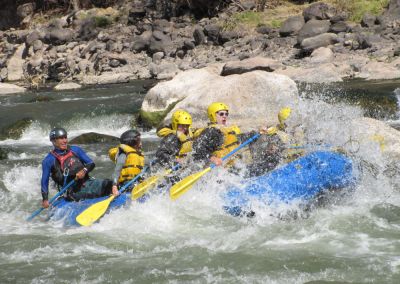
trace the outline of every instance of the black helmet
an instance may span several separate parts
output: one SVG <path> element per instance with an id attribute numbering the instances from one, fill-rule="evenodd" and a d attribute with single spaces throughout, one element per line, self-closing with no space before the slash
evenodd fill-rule
<path id="1" fill-rule="evenodd" d="M 123 133 L 120 138 L 120 143 L 128 145 L 132 147 L 136 146 L 136 145 L 140 138 L 140 134 L 139 131 L 135 130 L 128 130 Z"/>
<path id="2" fill-rule="evenodd" d="M 63 128 L 53 128 L 50 132 L 49 137 L 50 141 L 52 141 L 58 138 L 63 137 L 67 137 L 67 131 Z"/>

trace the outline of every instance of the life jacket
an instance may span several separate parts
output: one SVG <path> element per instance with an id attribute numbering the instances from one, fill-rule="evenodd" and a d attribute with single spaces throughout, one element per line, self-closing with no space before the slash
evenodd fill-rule
<path id="1" fill-rule="evenodd" d="M 272 135 L 277 135 L 282 142 L 286 145 L 285 149 L 282 154 L 282 157 L 284 157 L 285 162 L 290 162 L 294 160 L 299 157 L 304 155 L 304 149 L 301 149 L 301 147 L 297 148 L 299 145 L 291 143 L 292 138 L 289 134 L 284 131 L 284 127 L 278 125 L 275 127 L 271 127 L 267 129 L 267 135 L 274 136 Z"/>
<path id="2" fill-rule="evenodd" d="M 237 138 L 237 135 L 241 133 L 240 128 L 237 126 L 231 126 L 227 127 L 215 124 L 212 124 L 208 127 L 213 127 L 217 128 L 223 133 L 224 137 L 224 141 L 222 145 L 215 151 L 213 153 L 214 156 L 221 158 L 223 157 L 233 150 L 238 147 L 240 143 L 239 142 Z"/>
<path id="3" fill-rule="evenodd" d="M 127 156 L 125 163 L 121 171 L 118 182 L 121 183 L 132 179 L 140 173 L 144 167 L 145 161 L 143 154 L 132 147 L 125 144 L 121 144 L 117 147 L 111 148 L 109 151 L 109 156 L 112 161 L 116 162 L 118 150 L 124 152 Z"/>
<path id="4" fill-rule="evenodd" d="M 76 174 L 84 168 L 84 165 L 74 152 L 68 148 L 66 153 L 62 156 L 53 150 L 50 152 L 56 159 L 56 160 L 51 170 L 51 177 L 58 185 L 63 186 L 65 182 L 68 182 L 74 178 Z M 66 173 L 66 177 L 64 176 Z"/>
<path id="5" fill-rule="evenodd" d="M 160 137 L 165 137 L 171 134 L 176 135 L 179 140 L 181 144 L 180 149 L 177 155 L 176 154 L 176 158 L 181 158 L 186 157 L 188 153 L 192 151 L 193 133 L 192 129 L 190 127 L 188 135 L 186 135 L 182 133 L 178 133 L 177 131 L 167 127 L 165 127 L 160 129 L 156 134 Z"/>

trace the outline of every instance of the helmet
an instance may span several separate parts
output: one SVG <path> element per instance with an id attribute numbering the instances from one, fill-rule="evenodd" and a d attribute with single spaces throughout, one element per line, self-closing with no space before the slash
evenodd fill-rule
<path id="1" fill-rule="evenodd" d="M 207 110 L 208 116 L 211 122 L 214 123 L 216 122 L 216 112 L 223 110 L 229 111 L 229 107 L 225 104 L 220 102 L 215 102 L 210 105 L 209 106 Z"/>
<path id="2" fill-rule="evenodd" d="M 278 114 L 278 119 L 280 123 L 282 123 L 286 120 L 287 120 L 291 113 L 291 108 L 287 107 L 285 107 L 281 109 Z"/>
<path id="3" fill-rule="evenodd" d="M 189 125 L 189 127 L 192 123 L 192 119 L 191 115 L 187 112 L 182 110 L 177 110 L 172 116 L 172 129 L 177 131 L 178 125 Z"/>
<path id="4" fill-rule="evenodd" d="M 135 130 L 128 130 L 123 133 L 120 138 L 120 143 L 128 145 L 132 147 L 136 146 L 140 138 L 140 134 L 139 131 Z"/>
<path id="5" fill-rule="evenodd" d="M 63 128 L 54 128 L 50 131 L 49 136 L 50 141 L 52 141 L 58 138 L 63 137 L 67 137 L 67 131 Z"/>

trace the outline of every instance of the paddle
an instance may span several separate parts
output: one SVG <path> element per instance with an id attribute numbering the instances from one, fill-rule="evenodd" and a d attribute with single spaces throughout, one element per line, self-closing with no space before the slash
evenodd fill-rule
<path id="1" fill-rule="evenodd" d="M 89 226 L 91 225 L 103 216 L 107 210 L 110 204 L 115 198 L 117 196 L 111 195 L 110 197 L 102 201 L 96 203 L 92 205 L 79 214 L 76 218 L 77 223 L 78 223 L 83 226 Z M 127 188 L 145 174 L 145 173 L 149 167 L 148 165 L 143 171 L 127 183 L 119 190 L 119 194 L 123 193 Z"/>
<path id="2" fill-rule="evenodd" d="M 73 185 L 75 182 L 75 180 L 72 180 L 64 187 L 49 201 L 49 205 L 52 205 L 57 198 L 65 193 L 69 187 Z M 26 221 L 30 221 L 35 217 L 41 213 L 45 208 L 43 206 L 31 214 L 26 220 Z"/>
<path id="3" fill-rule="evenodd" d="M 132 200 L 136 200 L 136 199 L 141 197 L 142 196 L 150 189 L 155 186 L 160 178 L 171 173 L 171 172 L 175 171 L 180 168 L 180 164 L 178 164 L 166 171 L 163 174 L 152 176 L 148 178 L 134 187 L 131 197 Z"/>
<path id="4" fill-rule="evenodd" d="M 179 182 L 172 186 L 170 190 L 170 197 L 172 200 L 176 200 L 178 198 L 183 194 L 190 189 L 193 184 L 205 174 L 215 167 L 217 166 L 215 164 L 211 164 L 210 167 L 207 168 L 197 173 L 191 175 L 183 179 Z M 261 133 L 258 133 L 253 136 L 244 142 L 239 146 L 230 152 L 221 159 L 224 161 L 229 158 L 233 155 L 238 151 L 260 137 Z"/>

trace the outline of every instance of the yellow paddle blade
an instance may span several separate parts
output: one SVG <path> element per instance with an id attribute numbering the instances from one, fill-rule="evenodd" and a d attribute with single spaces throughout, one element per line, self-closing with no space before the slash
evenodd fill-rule
<path id="1" fill-rule="evenodd" d="M 144 195 L 147 191 L 156 185 L 159 179 L 159 176 L 153 176 L 148 178 L 134 187 L 133 192 L 131 195 L 131 199 L 134 200 L 138 199 L 139 198 Z"/>
<path id="2" fill-rule="evenodd" d="M 192 187 L 193 184 L 205 174 L 211 170 L 211 166 L 199 172 L 191 175 L 185 178 L 171 187 L 170 192 L 170 197 L 172 200 L 176 200 L 178 198 Z"/>
<path id="3" fill-rule="evenodd" d="M 94 204 L 79 214 L 76 218 L 76 220 L 80 225 L 85 226 L 90 226 L 104 215 L 108 208 L 110 203 L 114 200 L 115 196 L 113 195 L 108 198 L 100 202 Z"/>
<path id="4" fill-rule="evenodd" d="M 172 169 L 171 169 L 164 171 L 164 174 L 153 176 L 148 178 L 134 187 L 133 192 L 133 194 L 131 194 L 131 199 L 134 200 L 138 199 L 139 198 L 145 194 L 145 193 L 156 185 L 159 179 L 160 178 L 172 172 Z"/>

